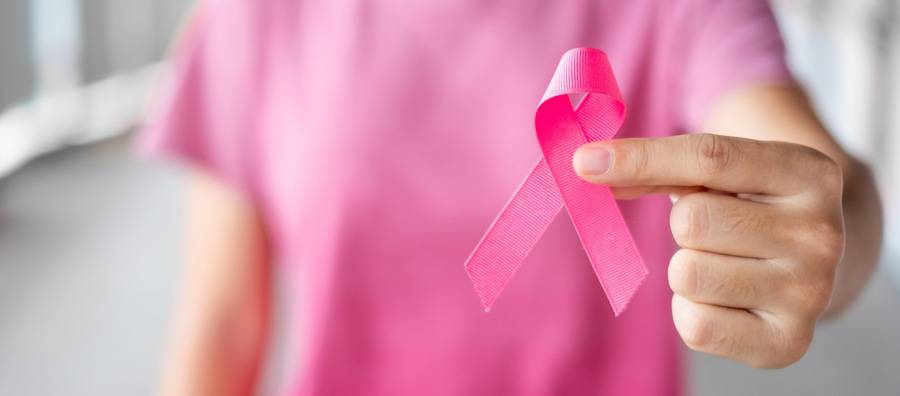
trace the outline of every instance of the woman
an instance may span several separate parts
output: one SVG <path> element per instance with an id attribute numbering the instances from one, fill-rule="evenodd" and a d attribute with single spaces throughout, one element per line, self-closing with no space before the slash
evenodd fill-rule
<path id="1" fill-rule="evenodd" d="M 251 394 L 256 384 L 272 321 L 272 276 L 286 277 L 292 321 L 291 394 L 448 395 L 662 395 L 682 392 L 680 337 L 688 347 L 762 367 L 782 367 L 798 360 L 806 352 L 819 316 L 845 308 L 862 289 L 877 259 L 881 217 L 874 184 L 866 168 L 843 151 L 825 131 L 787 70 L 777 27 L 764 1 L 473 1 L 467 0 L 409 1 L 220 0 L 201 3 L 175 52 L 175 73 L 140 139 L 144 149 L 188 161 L 193 167 L 187 204 L 186 277 L 163 383 L 163 394 Z M 587 181 L 613 186 L 620 204 L 650 273 L 624 314 L 615 320 L 566 215 L 555 220 L 489 314 L 483 313 L 461 265 L 539 153 L 532 130 L 533 111 L 562 52 L 583 45 L 608 52 L 630 113 L 617 141 L 585 145 L 575 155 L 573 167 Z"/>

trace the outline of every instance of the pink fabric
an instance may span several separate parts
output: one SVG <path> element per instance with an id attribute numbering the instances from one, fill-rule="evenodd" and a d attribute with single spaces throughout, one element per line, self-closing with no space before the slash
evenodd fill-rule
<path id="1" fill-rule="evenodd" d="M 284 393 L 298 395 L 663 395 L 681 393 L 680 344 L 672 325 L 665 267 L 674 248 L 666 222 L 670 205 L 666 196 L 619 203 L 621 211 L 650 272 L 625 313 L 615 319 L 567 216 L 557 216 L 526 259 L 490 315 L 484 314 L 461 265 L 540 153 L 533 134 L 534 107 L 563 52 L 583 45 L 607 51 L 630 113 L 617 137 L 660 136 L 695 130 L 714 101 L 739 85 L 789 80 L 776 27 L 765 2 L 701 0 L 643 1 L 593 0 L 378 0 L 204 0 L 175 51 L 175 73 L 161 93 L 140 139 L 143 150 L 177 157 L 202 167 L 246 194 L 262 213 L 277 259 L 277 272 L 289 285 L 288 303 L 293 323 L 289 331 L 290 386 Z"/>
<path id="2" fill-rule="evenodd" d="M 563 56 L 536 112 L 535 127 L 543 155 L 489 229 L 464 265 L 485 309 L 489 310 L 518 267 L 565 204 L 583 246 L 616 316 L 622 313 L 646 275 L 647 271 L 609 188 L 588 183 L 578 177 L 571 164 L 574 153 L 580 146 L 590 141 L 610 140 L 619 129 L 625 117 L 625 106 L 607 57 L 602 51 L 590 48 L 568 50 Z M 570 96 L 583 94 L 577 108 L 573 109 Z"/>

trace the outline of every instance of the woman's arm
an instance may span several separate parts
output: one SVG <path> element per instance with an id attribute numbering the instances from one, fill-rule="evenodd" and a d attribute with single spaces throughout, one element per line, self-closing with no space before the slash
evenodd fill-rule
<path id="1" fill-rule="evenodd" d="M 186 209 L 185 268 L 167 355 L 164 362 L 161 395 L 248 395 L 254 392 L 267 339 L 270 313 L 270 266 L 264 229 L 254 208 L 240 196 L 210 176 L 197 173 L 190 176 Z"/>
<path id="2" fill-rule="evenodd" d="M 850 305 L 865 286 L 876 265 L 880 253 L 882 237 L 882 208 L 874 179 L 868 167 L 845 152 L 830 135 L 816 115 L 804 93 L 798 88 L 774 86 L 748 87 L 724 98 L 714 107 L 707 121 L 704 131 L 759 140 L 781 141 L 800 144 L 814 148 L 828 155 L 840 165 L 844 176 L 843 191 L 843 202 L 846 242 L 843 258 L 837 268 L 835 287 L 826 317 L 832 316 Z"/>

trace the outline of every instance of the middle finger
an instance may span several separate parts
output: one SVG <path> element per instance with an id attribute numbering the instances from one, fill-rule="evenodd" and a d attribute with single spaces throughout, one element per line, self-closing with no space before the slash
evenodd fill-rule
<path id="1" fill-rule="evenodd" d="M 683 196 L 674 204 L 670 216 L 670 225 L 674 239 L 682 248 L 686 248 L 736 256 L 763 258 L 771 258 L 778 257 L 787 251 L 790 243 L 789 233 L 791 216 L 786 212 L 782 213 L 773 205 L 748 200 L 728 195 L 711 192 L 702 192 Z"/>

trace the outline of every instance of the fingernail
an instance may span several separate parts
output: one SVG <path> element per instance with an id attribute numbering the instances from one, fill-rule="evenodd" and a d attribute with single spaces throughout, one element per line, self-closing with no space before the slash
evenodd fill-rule
<path id="1" fill-rule="evenodd" d="M 607 149 L 599 147 L 582 147 L 576 151 L 574 158 L 574 166 L 578 173 L 589 175 L 599 175 L 604 174 L 609 170 L 610 164 L 611 154 Z"/>

